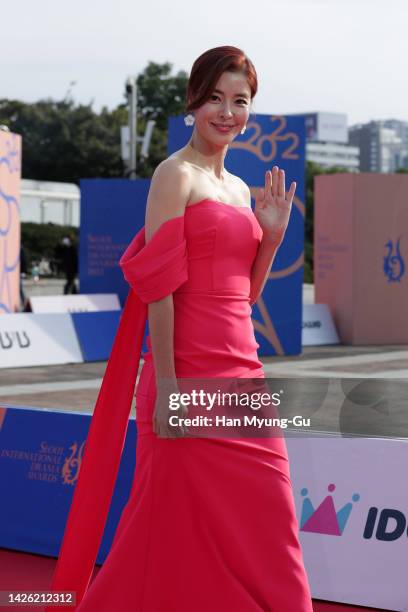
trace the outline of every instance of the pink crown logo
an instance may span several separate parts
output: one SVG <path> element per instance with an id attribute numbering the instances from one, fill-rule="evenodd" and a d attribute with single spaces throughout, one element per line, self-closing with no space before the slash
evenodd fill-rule
<path id="1" fill-rule="evenodd" d="M 353 494 L 352 501 L 347 503 L 336 512 L 332 495 L 327 495 L 319 506 L 315 509 L 308 495 L 308 489 L 304 488 L 300 492 L 303 498 L 300 526 L 300 531 L 318 533 L 339 536 L 343 533 L 351 513 L 353 506 L 352 502 L 356 502 L 361 498 L 358 493 Z M 328 490 L 331 494 L 336 488 L 334 484 L 329 484 Z"/>

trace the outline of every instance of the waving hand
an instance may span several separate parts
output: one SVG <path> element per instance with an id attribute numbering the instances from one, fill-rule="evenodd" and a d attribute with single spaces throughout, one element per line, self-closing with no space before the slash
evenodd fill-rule
<path id="1" fill-rule="evenodd" d="M 283 240 L 286 229 L 289 221 L 294 194 L 296 189 L 296 182 L 292 182 L 289 191 L 286 193 L 285 184 L 285 172 L 277 166 L 273 166 L 272 172 L 268 170 L 265 174 L 265 187 L 259 190 L 256 200 L 254 213 L 266 237 L 270 240 L 280 244 Z"/>

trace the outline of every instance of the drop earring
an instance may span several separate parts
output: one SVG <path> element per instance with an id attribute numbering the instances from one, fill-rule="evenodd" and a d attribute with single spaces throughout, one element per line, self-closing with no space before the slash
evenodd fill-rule
<path id="1" fill-rule="evenodd" d="M 194 115 L 191 113 L 184 117 L 184 121 L 186 126 L 190 126 L 194 125 L 195 119 Z"/>
<path id="2" fill-rule="evenodd" d="M 240 133 L 243 134 L 245 133 L 246 129 L 246 124 L 242 129 Z"/>

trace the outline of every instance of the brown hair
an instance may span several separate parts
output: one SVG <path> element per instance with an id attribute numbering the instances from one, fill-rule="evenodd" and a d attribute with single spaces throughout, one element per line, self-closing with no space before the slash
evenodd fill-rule
<path id="1" fill-rule="evenodd" d="M 252 62 L 241 49 L 233 46 L 221 46 L 208 50 L 198 57 L 193 64 L 188 83 L 187 90 L 187 97 L 186 110 L 187 112 L 197 109 L 209 99 L 215 87 L 218 80 L 224 71 L 239 72 L 244 72 L 251 91 L 251 102 L 257 92 L 258 84 L 256 71 Z"/>

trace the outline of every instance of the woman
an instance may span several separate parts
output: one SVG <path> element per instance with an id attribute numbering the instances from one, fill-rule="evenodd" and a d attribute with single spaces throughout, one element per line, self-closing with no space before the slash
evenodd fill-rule
<path id="1" fill-rule="evenodd" d="M 169 419 L 169 393 L 178 393 L 180 379 L 248 379 L 264 377 L 251 320 L 251 306 L 260 295 L 287 226 L 296 184 L 286 194 L 284 172 L 276 167 L 266 173 L 253 213 L 248 185 L 225 170 L 224 159 L 231 141 L 245 130 L 257 84 L 255 67 L 239 48 L 224 46 L 207 51 L 194 62 L 188 85 L 188 111 L 194 112 L 194 128 L 190 142 L 159 165 L 154 173 L 147 202 L 145 226 L 128 247 L 120 263 L 133 292 L 148 306 L 149 331 L 148 348 L 136 392 L 137 465 L 130 497 L 123 511 L 108 558 L 77 609 L 81 612 L 208 612 L 294 612 L 311 612 L 312 604 L 300 546 L 285 443 L 282 435 L 266 438 L 191 437 L 182 420 L 171 426 Z M 185 417 L 187 409 L 183 406 L 172 414 Z M 68 588 L 70 583 L 56 580 L 53 585 Z"/>

